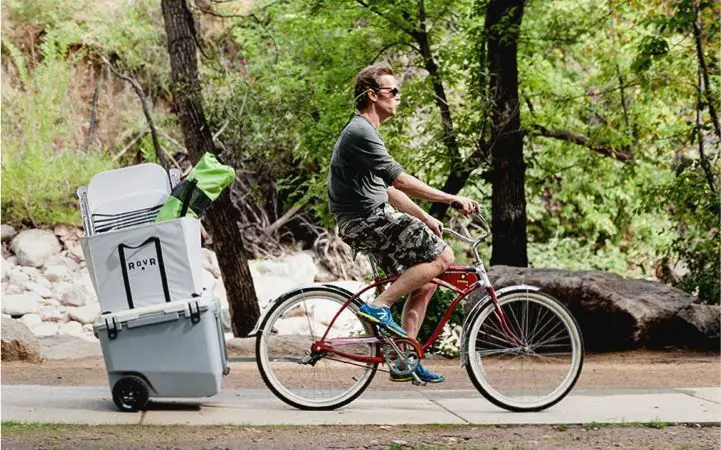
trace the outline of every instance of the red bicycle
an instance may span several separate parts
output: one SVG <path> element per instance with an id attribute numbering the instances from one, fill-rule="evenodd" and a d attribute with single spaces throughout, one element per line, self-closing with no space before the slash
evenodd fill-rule
<path id="1" fill-rule="evenodd" d="M 378 371 L 387 371 L 402 376 L 412 375 L 420 360 L 437 339 L 454 311 L 466 297 L 477 290 L 485 291 L 485 295 L 467 314 L 462 328 L 460 357 L 473 383 L 483 396 L 497 406 L 513 411 L 539 411 L 556 404 L 570 392 L 581 373 L 584 355 L 583 340 L 577 323 L 568 310 L 554 298 L 529 285 L 510 286 L 495 292 L 476 248 L 490 233 L 490 228 L 481 215 L 475 215 L 484 231 L 475 241 L 444 227 L 444 232 L 471 244 L 475 259 L 473 266 L 453 266 L 432 281 L 441 287 L 452 290 L 456 295 L 430 338 L 423 344 L 409 338 L 398 338 L 358 317 L 363 295 L 374 289 L 380 289 L 396 280 L 399 275 L 381 278 L 373 263 L 374 282 L 356 293 L 331 285 L 316 285 L 298 288 L 283 295 L 271 303 L 251 335 L 256 335 L 256 359 L 262 378 L 273 393 L 287 404 L 305 410 L 330 410 L 346 405 L 362 394 Z M 378 368 L 385 363 L 386 369 Z"/>

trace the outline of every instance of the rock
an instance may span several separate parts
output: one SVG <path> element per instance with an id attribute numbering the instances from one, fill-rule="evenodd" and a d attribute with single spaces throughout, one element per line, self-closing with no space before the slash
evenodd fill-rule
<path id="1" fill-rule="evenodd" d="M 68 242 L 67 253 L 74 261 L 78 262 L 85 261 L 85 257 L 80 243 L 76 241 L 71 241 L 73 242 Z"/>
<path id="2" fill-rule="evenodd" d="M 49 267 L 58 266 L 62 266 L 67 268 L 68 270 L 73 271 L 80 269 L 80 264 L 70 257 L 64 256 L 61 254 L 56 254 L 49 257 L 46 262 L 44 266 L 45 270 Z"/>
<path id="3" fill-rule="evenodd" d="M 217 279 L 216 282 L 215 287 L 213 291 L 214 296 L 220 299 L 221 306 L 226 307 L 228 306 L 227 293 L 222 279 Z"/>
<path id="4" fill-rule="evenodd" d="M 74 320 L 82 324 L 91 324 L 95 318 L 100 312 L 100 307 L 99 303 L 95 302 L 82 307 L 70 308 L 68 312 L 70 319 Z"/>
<path id="5" fill-rule="evenodd" d="M 70 283 L 56 283 L 56 295 L 60 295 L 60 300 L 63 305 L 70 306 L 82 306 L 96 301 L 95 293 L 92 282 L 88 273 L 85 271 L 74 281 Z"/>
<path id="6" fill-rule="evenodd" d="M 254 286 L 260 309 L 264 308 L 268 303 L 269 301 L 278 297 L 288 291 L 298 286 L 298 284 L 292 280 L 275 276 L 259 276 L 254 278 Z"/>
<path id="7" fill-rule="evenodd" d="M 58 334 L 63 335 L 79 336 L 83 334 L 82 324 L 78 322 L 74 321 L 71 321 L 61 324 L 59 329 Z"/>
<path id="8" fill-rule="evenodd" d="M 54 265 L 50 266 L 46 266 L 44 273 L 46 278 L 51 281 L 57 281 L 64 280 L 68 278 L 71 272 L 69 268 L 65 266 L 59 265 Z"/>
<path id="9" fill-rule="evenodd" d="M 719 351 L 720 347 L 721 327 L 721 305 L 691 304 L 680 309 L 675 316 L 666 323 L 657 327 L 651 342 L 651 346 L 674 346 Z"/>
<path id="10" fill-rule="evenodd" d="M 212 273 L 215 278 L 220 278 L 221 275 L 216 254 L 212 250 L 205 248 L 201 249 L 202 258 L 202 262 L 203 268 L 207 270 Z"/>
<path id="11" fill-rule="evenodd" d="M 40 349 L 37 339 L 25 324 L 17 320 L 2 317 L 0 320 L 1 347 L 2 361 L 19 361 L 17 360 L 36 362 L 40 360 Z"/>
<path id="12" fill-rule="evenodd" d="M 338 280 L 338 277 L 331 273 L 326 267 L 322 265 L 318 265 L 318 271 L 315 277 L 314 281 L 320 283 L 324 283 Z"/>
<path id="13" fill-rule="evenodd" d="M 312 258 L 309 254 L 301 252 L 293 254 L 284 259 L 274 260 L 253 260 L 249 262 L 254 282 L 257 275 L 263 277 L 268 276 L 288 279 L 296 285 L 300 285 L 313 283 L 318 270 Z"/>
<path id="14" fill-rule="evenodd" d="M 28 277 L 30 281 L 35 281 L 41 274 L 41 273 L 37 268 L 28 266 L 18 266 L 17 269 L 26 274 Z"/>
<path id="15" fill-rule="evenodd" d="M 22 294 L 17 294 L 5 295 L 2 300 L 2 312 L 14 316 L 21 316 L 28 314 L 37 313 L 39 309 L 40 296 L 34 293 L 26 293 Z"/>
<path id="16" fill-rule="evenodd" d="M 40 346 L 40 354 L 44 359 L 53 360 L 61 359 L 65 360 L 70 359 L 76 359 L 101 356 L 102 354 L 101 348 L 98 340 L 93 337 L 91 342 L 84 337 L 65 335 L 60 335 L 62 336 L 45 337 L 38 339 Z"/>
<path id="17" fill-rule="evenodd" d="M 1 276 L 0 278 L 3 283 L 7 281 L 8 279 L 8 274 L 9 266 L 4 258 L 2 258 L 0 262 L 0 268 Z"/>
<path id="18" fill-rule="evenodd" d="M 12 239 L 11 246 L 14 253 L 17 257 L 20 265 L 24 266 L 41 267 L 50 256 L 61 251 L 61 246 L 54 233 L 46 230 L 34 229 L 29 229 L 21 232 Z"/>
<path id="19" fill-rule="evenodd" d="M 34 326 L 39 324 L 42 323 L 42 319 L 40 315 L 38 314 L 26 314 L 21 317 L 20 321 L 24 324 L 30 329 Z"/>
<path id="20" fill-rule="evenodd" d="M 221 322 L 223 327 L 223 331 L 226 332 L 232 332 L 231 318 L 230 316 L 229 307 L 225 307 L 221 309 Z"/>
<path id="21" fill-rule="evenodd" d="M 35 293 L 44 298 L 49 298 L 53 297 L 51 290 L 37 282 L 28 282 L 25 287 L 31 292 Z"/>
<path id="22" fill-rule="evenodd" d="M 33 334 L 38 337 L 44 337 L 53 336 L 57 335 L 61 324 L 48 322 L 44 322 L 34 326 L 32 329 Z"/>
<path id="23" fill-rule="evenodd" d="M 16 286 L 22 290 L 24 290 L 26 285 L 30 280 L 29 276 L 17 266 L 12 267 L 8 268 L 7 277 L 7 282 L 11 284 Z"/>
<path id="24" fill-rule="evenodd" d="M 15 237 L 17 233 L 14 227 L 11 226 L 6 224 L 1 224 L 0 227 L 0 237 L 2 242 L 7 242 L 11 241 L 13 237 Z"/>
<path id="25" fill-rule="evenodd" d="M 43 322 L 59 322 L 64 320 L 64 316 L 56 306 L 42 305 L 38 312 Z"/>
<path id="26" fill-rule="evenodd" d="M 5 258 L 6 263 L 10 266 L 14 266 L 18 265 L 17 258 L 15 255 Z"/>
<path id="27" fill-rule="evenodd" d="M 203 288 L 207 289 L 207 290 L 211 291 L 215 288 L 216 282 L 215 278 L 211 272 L 205 269 L 202 269 L 202 282 Z"/>
<path id="28" fill-rule="evenodd" d="M 3 296 L 8 295 L 17 294 L 21 294 L 25 292 L 24 288 L 12 283 L 8 282 L 2 284 L 2 290 Z"/>
<path id="29" fill-rule="evenodd" d="M 544 292 L 556 298 L 570 310 L 581 328 L 586 349 L 590 351 L 606 351 L 636 348 L 647 343 L 658 326 L 668 321 L 681 309 L 693 303 L 696 298 L 678 289 L 648 280 L 626 279 L 612 273 L 597 271 L 570 271 L 551 269 L 538 269 L 503 266 L 493 266 L 489 272 L 489 276 L 496 290 L 506 286 L 521 284 L 537 286 Z M 475 303 L 470 299 L 469 306 Z"/>

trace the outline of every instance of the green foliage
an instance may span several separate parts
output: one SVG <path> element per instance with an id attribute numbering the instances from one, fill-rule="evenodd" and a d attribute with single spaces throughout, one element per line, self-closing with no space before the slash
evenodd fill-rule
<path id="1" fill-rule="evenodd" d="M 71 124 L 66 121 L 66 110 L 72 108 L 66 95 L 70 81 L 70 66 L 64 61 L 62 51 L 56 46 L 46 44 L 43 62 L 35 68 L 23 90 L 12 88 L 3 89 L 2 120 L 3 124 L 2 143 L 2 211 L 3 221 L 10 222 L 30 221 L 36 224 L 79 223 L 80 217 L 76 210 L 75 189 L 86 182 L 96 173 L 112 166 L 108 158 L 101 153 L 84 154 L 57 142 L 68 142 L 74 131 Z"/>
<path id="2" fill-rule="evenodd" d="M 522 124 L 525 139 L 526 189 L 530 262 L 537 267 L 611 270 L 628 276 L 653 277 L 656 263 L 664 257 L 686 261 L 690 271 L 680 286 L 710 302 L 719 299 L 718 196 L 711 192 L 698 150 L 698 137 L 703 135 L 710 168 L 718 183 L 718 144 L 708 111 L 707 97 L 698 94 L 698 66 L 693 31 L 696 14 L 694 0 L 607 3 L 602 0 L 527 2 L 519 38 L 519 66 Z M 278 217 L 296 202 L 305 202 L 324 227 L 335 223 L 327 208 L 326 179 L 331 151 L 341 129 L 353 113 L 351 89 L 354 75 L 364 66 L 377 61 L 391 62 L 402 85 L 400 114 L 380 129 L 393 156 L 410 172 L 437 188 L 445 181 L 450 165 L 432 81 L 410 35 L 402 29 L 416 28 L 417 1 L 372 1 L 373 12 L 354 1 L 301 0 L 290 2 L 257 2 L 252 17 L 224 19 L 198 14 L 197 28 L 209 58 L 200 57 L 206 111 L 213 131 L 224 129 L 220 137 L 230 158 L 251 181 L 253 198 Z M 71 67 L 105 56 L 136 73 L 155 104 L 168 97 L 169 69 L 159 1 L 133 2 L 17 0 L 7 5 L 11 33 L 3 33 L 2 49 L 7 67 L 13 66 L 18 79 L 3 86 L 3 212 L 9 220 L 61 221 L 73 217 L 73 189 L 110 162 L 98 153 L 80 154 L 74 148 L 82 129 L 66 93 L 73 84 Z M 446 93 L 462 158 L 475 154 L 479 137 L 488 132 L 485 59 L 484 1 L 444 0 L 426 3 L 430 46 Z M 698 1 L 703 29 L 702 44 L 711 73 L 709 91 L 717 111 L 720 88 L 718 1 Z M 485 161 L 473 172 L 463 192 L 488 204 L 491 192 Z M 533 126 L 566 131 L 589 138 L 586 146 L 534 135 Z M 43 56 L 34 61 L 16 31 L 31 26 L 43 30 L 36 49 Z M 140 119 L 121 118 L 129 138 L 147 127 Z M 156 158 L 148 135 L 137 144 L 144 161 Z M 631 152 L 634 161 L 620 162 L 608 156 L 613 150 Z M 434 299 L 429 322 L 436 320 L 443 309 Z M 155 118 L 166 130 L 177 126 L 173 119 Z M 213 4 L 221 12 L 233 5 Z M 136 161 L 136 155 L 129 151 L 127 162 Z"/>

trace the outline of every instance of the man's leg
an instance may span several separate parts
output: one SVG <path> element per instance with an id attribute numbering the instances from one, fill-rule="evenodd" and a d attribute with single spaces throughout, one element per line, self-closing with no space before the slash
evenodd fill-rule
<path id="1" fill-rule="evenodd" d="M 454 255 L 452 249 L 448 246 L 443 251 L 434 261 L 418 264 L 409 268 L 404 273 L 373 301 L 374 306 L 392 306 L 398 298 L 420 288 L 437 276 L 444 272 L 454 262 Z"/>
<path id="2" fill-rule="evenodd" d="M 429 302 L 437 288 L 437 285 L 433 283 L 428 283 L 411 293 L 409 298 L 405 303 L 402 315 L 402 327 L 407 331 L 409 336 L 416 339 L 419 331 L 423 323 Z"/>

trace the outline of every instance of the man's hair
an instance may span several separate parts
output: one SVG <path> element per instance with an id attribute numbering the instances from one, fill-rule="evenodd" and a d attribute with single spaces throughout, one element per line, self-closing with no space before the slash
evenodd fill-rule
<path id="1" fill-rule="evenodd" d="M 354 103 L 357 110 L 361 111 L 369 105 L 368 90 L 377 90 L 380 86 L 377 80 L 384 75 L 393 75 L 393 72 L 389 65 L 384 64 L 367 66 L 358 73 L 355 79 L 354 90 Z"/>

